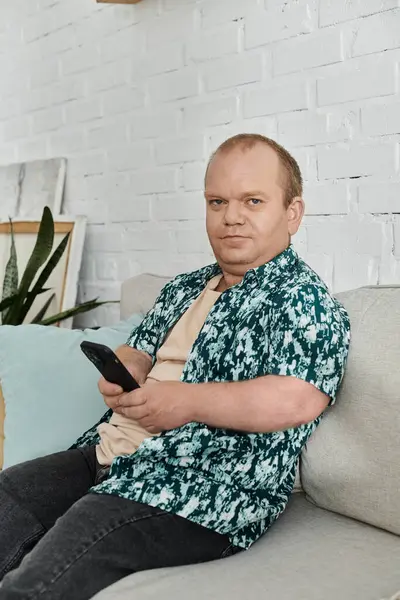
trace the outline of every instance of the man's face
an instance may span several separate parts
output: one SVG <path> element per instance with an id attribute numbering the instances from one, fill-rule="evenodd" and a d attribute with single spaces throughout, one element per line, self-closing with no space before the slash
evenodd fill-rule
<path id="1" fill-rule="evenodd" d="M 288 246 L 291 235 L 297 231 L 302 215 L 293 215 L 293 208 L 286 209 L 284 200 L 283 177 L 278 155 L 269 147 L 260 143 L 249 150 L 244 150 L 240 147 L 226 153 L 217 154 L 212 161 L 206 178 L 205 195 L 207 205 L 206 214 L 207 233 L 216 258 L 222 268 L 235 275 L 243 275 L 248 269 L 256 267 L 269 261 Z M 296 199 L 294 211 L 298 213 L 301 200 Z"/>

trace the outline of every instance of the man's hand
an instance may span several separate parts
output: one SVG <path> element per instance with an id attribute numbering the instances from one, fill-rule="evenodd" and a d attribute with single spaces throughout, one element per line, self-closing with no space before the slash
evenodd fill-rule
<path id="1" fill-rule="evenodd" d="M 105 404 L 114 411 L 118 404 L 120 397 L 124 394 L 123 389 L 119 386 L 111 383 L 106 380 L 102 377 L 98 383 L 98 387 L 100 392 L 103 396 Z"/>
<path id="2" fill-rule="evenodd" d="M 150 372 L 152 364 L 151 358 L 143 352 L 140 352 L 126 345 L 123 345 L 116 350 L 115 353 L 119 359 L 138 383 L 139 385 L 143 385 L 149 372 Z M 103 396 L 105 404 L 114 411 L 119 399 L 124 393 L 121 387 L 107 381 L 102 377 L 97 384 L 100 392 Z"/>
<path id="3" fill-rule="evenodd" d="M 181 427 L 192 420 L 190 394 L 190 384 L 177 381 L 166 381 L 147 384 L 141 388 L 130 393 L 112 396 L 115 406 L 114 411 L 135 420 L 150 433 L 156 433 Z"/>

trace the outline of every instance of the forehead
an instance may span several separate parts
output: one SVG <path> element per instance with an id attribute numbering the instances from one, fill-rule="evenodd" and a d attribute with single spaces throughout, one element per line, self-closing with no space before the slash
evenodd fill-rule
<path id="1" fill-rule="evenodd" d="M 230 150 L 217 153 L 210 163 L 206 178 L 205 184 L 206 190 L 228 186 L 234 189 L 245 191 L 245 188 L 249 186 L 253 189 L 270 189 L 274 187 L 281 187 L 282 181 L 282 169 L 278 155 L 273 149 L 260 143 L 249 149 L 238 147 Z"/>

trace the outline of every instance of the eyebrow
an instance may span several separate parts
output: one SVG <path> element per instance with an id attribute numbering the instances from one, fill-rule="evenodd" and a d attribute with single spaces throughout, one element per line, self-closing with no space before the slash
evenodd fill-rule
<path id="1" fill-rule="evenodd" d="M 246 192 L 240 196 L 241 199 L 251 197 L 257 196 L 261 196 L 268 199 L 268 195 L 261 191 L 255 190 L 250 191 Z M 204 192 L 205 197 L 208 198 L 220 198 L 222 197 L 218 194 L 214 194 L 210 192 Z"/>

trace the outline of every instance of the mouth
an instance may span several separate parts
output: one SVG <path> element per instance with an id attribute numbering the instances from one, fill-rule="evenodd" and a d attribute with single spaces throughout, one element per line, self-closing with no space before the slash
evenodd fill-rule
<path id="1" fill-rule="evenodd" d="M 248 238 L 244 236 L 226 236 L 222 238 L 222 240 L 226 246 L 233 247 L 233 246 L 237 247 L 242 246 L 242 244 L 250 238 Z"/>

